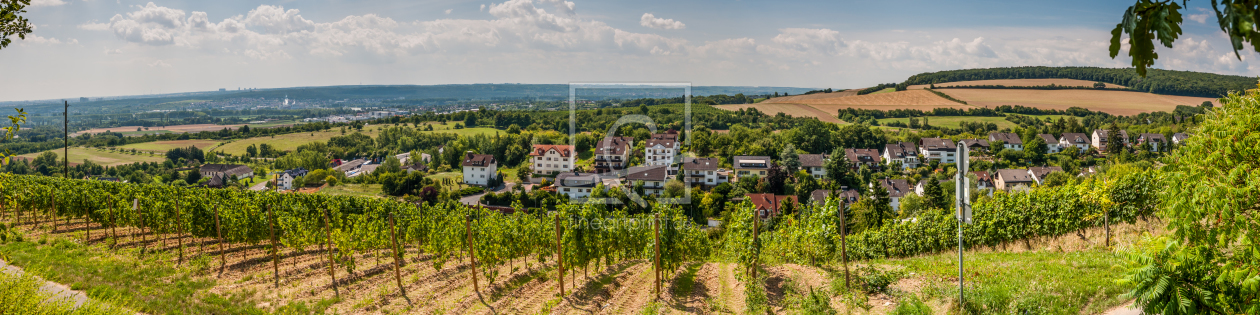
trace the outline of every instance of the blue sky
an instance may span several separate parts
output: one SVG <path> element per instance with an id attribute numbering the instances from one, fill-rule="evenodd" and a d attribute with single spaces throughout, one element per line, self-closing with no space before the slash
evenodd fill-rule
<path id="1" fill-rule="evenodd" d="M 106 96 L 228 89 L 357 84 L 558 83 L 577 81 L 685 81 L 700 85 L 743 85 L 854 88 L 899 81 L 916 73 L 951 69 L 1037 65 L 1122 67 L 1128 65 L 1128 58 L 1109 59 L 1107 52 L 1109 33 L 1129 1 L 591 1 L 569 0 L 445 1 L 191 1 L 35 0 L 27 16 L 37 26 L 35 34 L 0 51 L 0 68 L 23 75 L 0 76 L 0 101 Z M 1255 53 L 1245 52 L 1243 61 L 1237 61 L 1203 1 L 1190 1 L 1184 34 L 1174 49 L 1160 49 L 1159 68 L 1245 75 L 1260 73 Z"/>

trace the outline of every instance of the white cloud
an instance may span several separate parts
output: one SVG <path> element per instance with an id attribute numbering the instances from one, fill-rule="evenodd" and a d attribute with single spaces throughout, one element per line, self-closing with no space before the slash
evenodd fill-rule
<path id="1" fill-rule="evenodd" d="M 156 60 L 147 64 L 149 67 L 160 68 L 168 68 L 172 67 L 170 64 L 165 61 L 161 60 Z"/>
<path id="2" fill-rule="evenodd" d="M 122 53 L 121 49 L 111 49 L 107 47 L 106 47 L 104 51 L 104 54 L 109 55 L 120 54 Z"/>
<path id="3" fill-rule="evenodd" d="M 685 23 L 671 19 L 657 18 L 651 13 L 645 13 L 641 16 L 640 25 L 645 27 L 664 30 L 667 29 L 673 30 L 685 28 Z"/>
<path id="4" fill-rule="evenodd" d="M 452 9 L 448 9 L 443 12 L 447 15 L 452 14 L 450 13 L 454 10 Z"/>
<path id="5" fill-rule="evenodd" d="M 49 45 L 68 44 L 76 44 L 79 42 L 75 39 L 72 39 L 65 41 L 50 37 L 44 37 L 34 34 L 27 34 L 25 39 L 11 38 L 15 43 L 24 44 L 30 44 L 41 45 L 45 44 Z"/>
<path id="6" fill-rule="evenodd" d="M 1195 8 L 1200 13 L 1187 15 L 1187 19 L 1194 21 L 1201 24 L 1205 24 L 1208 18 L 1214 16 L 1214 14 L 1211 10 L 1204 8 Z"/>
<path id="7" fill-rule="evenodd" d="M 480 11 L 484 11 L 486 9 L 486 5 L 485 4 L 481 4 L 479 9 Z"/>
<path id="8" fill-rule="evenodd" d="M 31 7 L 52 6 L 58 6 L 66 4 L 63 0 L 33 0 L 30 4 Z"/>
<path id="9" fill-rule="evenodd" d="M 86 23 L 77 26 L 79 29 L 97 31 L 101 31 L 110 30 L 110 23 Z"/>

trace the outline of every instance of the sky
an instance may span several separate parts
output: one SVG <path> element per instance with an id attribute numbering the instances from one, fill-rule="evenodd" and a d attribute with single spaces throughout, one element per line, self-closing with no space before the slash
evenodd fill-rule
<path id="1" fill-rule="evenodd" d="M 36 100 L 254 88 L 371 84 L 562 83 L 598 81 L 662 81 L 714 85 L 858 88 L 902 80 L 917 73 L 955 69 L 1020 66 L 1079 66 L 1128 67 L 1126 52 L 1112 60 L 1107 51 L 1110 32 L 1132 1 L 731 1 L 727 0 L 673 1 L 647 0 L 626 1 L 538 0 L 474 1 L 352 1 L 346 0 L 216 1 L 33 0 L 26 16 L 36 27 L 35 32 L 0 51 L 0 101 Z M 1205 1 L 1190 1 L 1182 36 L 1172 49 L 1160 47 L 1156 68 L 1254 76 L 1260 72 L 1259 55 L 1248 50 L 1236 58 Z"/>

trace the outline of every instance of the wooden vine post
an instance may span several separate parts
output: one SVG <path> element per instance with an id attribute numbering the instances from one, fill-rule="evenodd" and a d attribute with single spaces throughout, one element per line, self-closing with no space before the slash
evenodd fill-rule
<path id="1" fill-rule="evenodd" d="M 470 227 L 471 223 L 471 215 L 466 216 L 466 231 L 468 247 L 469 256 L 471 264 L 472 270 L 471 269 L 474 292 L 479 292 L 477 277 L 477 266 L 475 258 L 475 253 L 473 245 L 473 240 Z"/>
<path id="2" fill-rule="evenodd" d="M 840 228 L 842 251 L 842 261 L 845 274 L 845 284 L 847 289 L 850 285 L 850 275 L 847 263 L 847 259 L 846 220 L 844 211 L 845 209 L 845 201 L 841 201 L 839 204 Z"/>
<path id="3" fill-rule="evenodd" d="M 759 223 L 760 219 L 759 216 L 760 212 L 754 209 L 754 215 L 753 219 L 754 223 L 753 239 L 753 243 L 757 244 L 759 236 Z M 758 252 L 756 256 L 753 257 L 753 261 L 750 267 L 751 271 L 752 279 L 757 279 L 757 264 L 756 262 L 759 257 L 760 246 L 757 247 Z"/>
<path id="4" fill-rule="evenodd" d="M 133 207 L 139 218 L 140 234 L 142 238 L 143 248 L 140 253 L 144 253 L 147 249 L 147 238 L 145 230 L 146 224 L 144 224 L 143 212 L 139 210 L 138 205 L 138 199 L 133 199 Z"/>
<path id="5" fill-rule="evenodd" d="M 115 211 L 116 213 L 116 201 L 111 195 L 110 200 L 111 207 L 109 211 L 110 217 L 110 226 L 113 242 L 113 244 L 111 244 L 111 248 L 116 247 L 119 241 L 116 232 L 116 224 L 117 226 Z"/>
<path id="6" fill-rule="evenodd" d="M 561 241 L 560 224 L 560 220 L 559 213 L 557 213 L 554 218 L 555 225 L 556 245 L 556 260 L 558 265 L 560 297 L 562 298 L 565 296 L 563 276 L 564 276 L 564 267 Z"/>
<path id="7" fill-rule="evenodd" d="M 221 263 L 219 275 L 221 277 L 225 270 L 225 259 L 226 253 L 224 249 L 224 243 L 225 241 L 222 236 L 221 229 L 220 216 L 217 210 L 218 206 L 218 202 L 213 206 L 213 210 L 215 217 L 215 224 L 217 237 L 219 240 L 220 259 Z"/>
<path id="8" fill-rule="evenodd" d="M 660 279 L 661 277 L 660 246 L 659 232 L 660 224 L 659 214 L 654 214 L 653 220 L 654 230 L 654 282 L 655 296 L 656 300 L 660 300 L 661 283 Z"/>
<path id="9" fill-rule="evenodd" d="M 184 258 L 184 249 L 182 239 L 183 228 L 180 208 L 179 207 L 179 201 L 180 200 L 176 199 L 176 224 L 177 226 L 176 233 L 179 250 L 179 260 L 178 265 L 182 265 Z"/>
<path id="10" fill-rule="evenodd" d="M 271 245 L 271 250 L 270 250 L 273 263 L 273 268 L 274 288 L 279 288 L 278 259 L 276 241 L 276 237 L 274 227 L 275 218 L 270 205 L 268 205 L 267 207 L 269 222 L 268 220 Z"/>
<path id="11" fill-rule="evenodd" d="M 1111 235 L 1109 225 L 1109 215 L 1110 209 L 1104 209 L 1104 217 L 1105 241 L 1105 248 L 1110 248 L 1110 243 Z"/>
<path id="12" fill-rule="evenodd" d="M 85 209 L 85 225 L 86 231 L 85 233 L 84 244 L 90 244 L 91 237 L 90 212 L 91 212 L 90 207 Z M 19 212 L 19 219 L 20 217 L 20 211 Z M 20 204 L 18 209 L 20 210 Z"/>
<path id="13" fill-rule="evenodd" d="M 325 210 L 321 210 L 321 214 L 324 220 L 324 226 L 326 233 L 326 239 L 328 246 L 328 255 L 329 263 L 328 267 L 330 278 L 332 279 L 332 283 L 335 295 L 339 300 L 339 291 L 337 285 L 337 281 L 335 276 L 335 272 L 333 258 L 333 244 L 331 238 L 331 231 L 329 227 L 329 218 Z"/>
<path id="14" fill-rule="evenodd" d="M 51 211 L 51 220 L 53 224 L 52 232 L 56 233 L 57 227 L 58 229 L 56 218 L 57 209 L 55 196 L 55 192 L 49 195 L 52 208 Z"/>
<path id="15" fill-rule="evenodd" d="M 395 217 L 394 213 L 390 213 L 391 240 L 394 257 L 394 267 L 396 282 L 401 294 L 410 306 L 411 302 L 407 295 L 405 289 L 401 283 L 400 269 L 401 261 L 400 263 L 401 256 L 398 251 L 399 247 L 397 240 Z"/>

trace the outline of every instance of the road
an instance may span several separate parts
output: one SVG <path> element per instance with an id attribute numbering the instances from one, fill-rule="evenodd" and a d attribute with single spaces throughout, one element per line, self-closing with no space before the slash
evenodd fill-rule
<path id="1" fill-rule="evenodd" d="M 253 191 L 262 191 L 266 189 L 266 185 L 268 181 L 262 181 L 250 187 L 249 189 Z"/>
<path id="2" fill-rule="evenodd" d="M 486 192 L 481 193 L 467 196 L 460 198 L 461 204 L 468 205 L 477 205 L 480 199 Z M 499 192 L 503 191 L 510 190 L 517 184 L 513 183 L 505 183 L 502 189 L 494 190 L 490 192 Z"/>
<path id="3" fill-rule="evenodd" d="M 54 298 L 68 298 L 74 301 L 74 307 L 77 308 L 86 302 L 88 298 L 84 292 L 72 290 L 69 286 L 63 284 L 45 281 L 41 287 L 41 291 L 47 292 L 52 294 Z M 25 272 L 19 267 L 10 265 L 2 259 L 0 259 L 0 272 L 6 273 L 19 276 Z M 36 280 L 43 281 L 43 279 L 37 277 Z"/>

